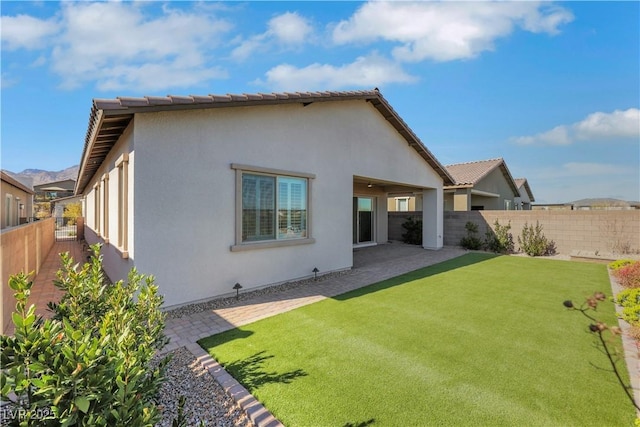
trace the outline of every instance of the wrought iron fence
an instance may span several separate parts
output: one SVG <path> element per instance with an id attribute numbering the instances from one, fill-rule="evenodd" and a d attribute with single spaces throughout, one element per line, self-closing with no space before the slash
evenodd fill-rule
<path id="1" fill-rule="evenodd" d="M 73 218 L 55 217 L 55 241 L 77 240 L 77 227 L 76 220 Z"/>

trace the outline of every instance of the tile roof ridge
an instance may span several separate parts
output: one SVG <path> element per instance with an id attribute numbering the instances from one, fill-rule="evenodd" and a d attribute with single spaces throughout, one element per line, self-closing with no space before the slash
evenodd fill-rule
<path id="1" fill-rule="evenodd" d="M 496 157 L 498 158 L 494 158 L 483 160 L 478 160 L 463 162 L 445 165 L 445 167 L 476 164 L 479 163 L 483 163 L 499 161 L 505 162 L 503 161 L 505 160 L 501 157 Z"/>

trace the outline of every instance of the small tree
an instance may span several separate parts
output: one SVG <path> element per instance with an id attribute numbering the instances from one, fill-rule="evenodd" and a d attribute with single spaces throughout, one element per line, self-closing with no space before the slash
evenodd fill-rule
<path id="1" fill-rule="evenodd" d="M 511 227 L 510 222 L 506 225 L 501 225 L 496 219 L 493 230 L 489 228 L 485 234 L 485 246 L 490 250 L 497 253 L 514 253 L 514 243 L 512 234 L 510 232 Z"/>
<path id="2" fill-rule="evenodd" d="M 423 224 L 421 219 L 415 220 L 411 217 L 407 217 L 406 221 L 401 226 L 407 231 L 402 234 L 403 241 L 408 244 L 421 245 L 422 243 L 422 236 Z"/>
<path id="3" fill-rule="evenodd" d="M 35 217 L 38 219 L 42 219 L 51 217 L 51 203 L 49 202 L 38 202 L 40 203 L 36 203 L 36 210 Z"/>
<path id="4" fill-rule="evenodd" d="M 619 362 L 624 359 L 623 350 L 616 345 L 616 337 L 622 334 L 621 329 L 617 326 L 610 326 L 596 318 L 591 312 L 596 312 L 599 304 L 607 299 L 603 292 L 595 292 L 592 296 L 588 297 L 584 303 L 579 307 L 575 306 L 571 300 L 564 301 L 563 304 L 567 309 L 578 312 L 591 321 L 587 329 L 597 337 L 595 347 L 605 355 L 612 372 L 628 398 L 635 408 L 640 412 L 640 407 L 634 398 L 632 384 L 627 384 L 624 379 Z M 636 420 L 636 425 L 640 425 L 640 418 Z"/>
<path id="5" fill-rule="evenodd" d="M 520 249 L 530 256 L 536 256 L 551 255 L 555 253 L 555 243 L 547 239 L 542 232 L 543 228 L 537 220 L 536 226 L 525 224 L 519 237 L 518 235 L 518 242 Z"/>
<path id="6" fill-rule="evenodd" d="M 463 237 L 460 242 L 460 246 L 466 249 L 471 250 L 478 250 L 482 248 L 482 243 L 481 239 L 477 237 L 478 229 L 478 225 L 470 221 L 465 224 L 465 228 L 467 232 L 467 236 Z"/>
<path id="7" fill-rule="evenodd" d="M 82 207 L 80 203 L 71 203 L 64 206 L 63 218 L 67 218 L 67 224 L 71 225 L 75 225 L 78 217 L 82 216 Z"/>

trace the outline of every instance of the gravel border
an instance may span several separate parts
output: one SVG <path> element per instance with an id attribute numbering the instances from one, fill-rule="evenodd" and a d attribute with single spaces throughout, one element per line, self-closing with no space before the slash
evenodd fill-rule
<path id="1" fill-rule="evenodd" d="M 183 412 L 188 426 L 198 426 L 202 422 L 205 426 L 228 427 L 236 426 L 243 427 L 254 426 L 245 412 L 202 365 L 192 353 L 183 346 L 169 353 L 172 357 L 166 368 L 166 380 L 159 391 L 158 403 L 163 415 L 162 421 L 155 426 L 160 427 L 171 427 L 173 421 L 177 415 L 179 397 L 183 395 L 186 399 Z"/>

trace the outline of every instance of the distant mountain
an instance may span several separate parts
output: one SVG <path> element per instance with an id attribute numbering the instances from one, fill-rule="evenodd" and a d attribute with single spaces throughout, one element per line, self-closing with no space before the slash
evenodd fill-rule
<path id="1" fill-rule="evenodd" d="M 30 187 L 42 184 L 70 179 L 76 180 L 77 178 L 79 166 L 77 165 L 60 171 L 48 171 L 37 169 L 26 169 L 18 173 L 14 173 L 10 171 L 4 171 Z"/>

